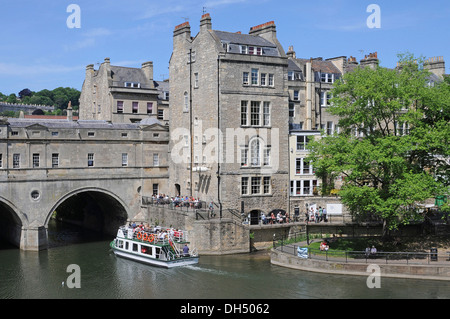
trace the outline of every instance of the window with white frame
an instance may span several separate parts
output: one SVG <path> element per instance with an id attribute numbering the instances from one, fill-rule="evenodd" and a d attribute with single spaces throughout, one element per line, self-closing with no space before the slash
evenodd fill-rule
<path id="1" fill-rule="evenodd" d="M 271 176 L 246 176 L 241 178 L 241 195 L 264 195 L 271 194 Z"/>
<path id="2" fill-rule="evenodd" d="M 314 190 L 317 189 L 317 184 L 318 186 L 317 180 L 291 180 L 290 185 L 290 195 L 293 196 L 311 196 L 314 194 Z"/>
<path id="3" fill-rule="evenodd" d="M 263 102 L 263 125 L 266 126 L 270 126 L 270 102 Z"/>
<path id="4" fill-rule="evenodd" d="M 248 195 L 249 191 L 248 190 L 249 184 L 248 186 L 249 178 L 250 177 L 242 177 L 241 180 L 241 195 Z"/>
<path id="5" fill-rule="evenodd" d="M 249 85 L 249 72 L 243 72 L 243 85 Z"/>
<path id="6" fill-rule="evenodd" d="M 274 74 L 269 74 L 268 77 L 268 85 L 273 87 L 274 85 Z"/>
<path id="7" fill-rule="evenodd" d="M 194 88 L 198 88 L 199 86 L 199 75 L 198 73 L 194 73 Z"/>
<path id="8" fill-rule="evenodd" d="M 308 162 L 304 159 L 306 158 L 296 158 L 295 163 L 295 169 L 296 175 L 307 175 L 314 174 L 313 165 L 312 167 L 312 162 Z"/>
<path id="9" fill-rule="evenodd" d="M 326 83 L 334 83 L 335 78 L 334 75 L 335 74 L 329 73 L 322 73 L 324 72 L 320 73 L 320 81 Z"/>
<path id="10" fill-rule="evenodd" d="M 260 85 L 262 86 L 266 86 L 267 84 L 266 80 L 267 78 L 267 74 L 265 73 L 261 73 L 260 80 Z"/>
<path id="11" fill-rule="evenodd" d="M 251 194 L 260 194 L 261 192 L 261 177 L 251 177 Z"/>
<path id="12" fill-rule="evenodd" d="M 245 45 L 241 45 L 240 48 L 240 53 L 243 54 L 248 54 L 248 47 Z"/>
<path id="13" fill-rule="evenodd" d="M 123 113 L 124 109 L 124 101 L 117 101 L 117 113 L 121 113 L 119 114 Z"/>
<path id="14" fill-rule="evenodd" d="M 32 162 L 33 168 L 37 168 L 40 167 L 40 155 L 39 153 L 36 153 L 32 154 Z"/>
<path id="15" fill-rule="evenodd" d="M 122 166 L 124 167 L 128 166 L 128 154 L 126 153 L 122 153 Z"/>
<path id="16" fill-rule="evenodd" d="M 140 83 L 138 82 L 125 82 L 124 85 L 125 87 L 130 88 L 140 88 Z"/>
<path id="17" fill-rule="evenodd" d="M 139 102 L 134 101 L 133 103 L 132 101 L 132 113 L 137 114 L 139 109 Z"/>
<path id="18" fill-rule="evenodd" d="M 297 136 L 297 150 L 307 150 L 307 146 L 311 139 L 311 137 L 307 135 L 301 135 Z"/>
<path id="19" fill-rule="evenodd" d="M 247 126 L 248 124 L 248 101 L 241 101 L 241 126 Z"/>
<path id="20" fill-rule="evenodd" d="M 409 124 L 407 122 L 397 121 L 396 124 L 396 135 L 399 136 L 408 135 L 409 133 Z"/>
<path id="21" fill-rule="evenodd" d="M 20 154 L 13 154 L 13 168 L 20 168 Z"/>
<path id="22" fill-rule="evenodd" d="M 331 135 L 333 134 L 333 130 L 334 126 L 332 121 L 327 121 L 326 132 L 327 135 Z"/>
<path id="23" fill-rule="evenodd" d="M 264 149 L 263 158 L 263 165 L 266 166 L 270 166 L 271 160 L 271 149 L 268 147 Z"/>
<path id="24" fill-rule="evenodd" d="M 88 167 L 93 167 L 94 165 L 94 153 L 88 153 L 87 159 L 88 161 Z"/>
<path id="25" fill-rule="evenodd" d="M 251 69 L 251 84 L 254 85 L 258 85 L 259 81 L 258 82 L 259 78 L 259 70 L 257 69 Z"/>
<path id="26" fill-rule="evenodd" d="M 52 156 L 52 168 L 56 168 L 59 167 L 59 154 L 57 153 L 53 153 Z"/>
<path id="27" fill-rule="evenodd" d="M 155 153 L 154 155 L 153 153 L 153 166 L 159 166 L 159 154 Z"/>
<path id="28" fill-rule="evenodd" d="M 248 165 L 248 147 L 241 147 L 240 149 L 241 167 L 247 167 Z"/>
<path id="29" fill-rule="evenodd" d="M 294 118 L 295 116 L 295 107 L 294 103 L 290 102 L 289 105 L 289 116 L 290 118 Z"/>
<path id="30" fill-rule="evenodd" d="M 331 105 L 332 94 L 328 91 L 322 91 L 320 94 L 320 104 L 322 107 L 326 107 Z"/>
<path id="31" fill-rule="evenodd" d="M 293 93 L 293 100 L 295 101 L 299 101 L 300 99 L 299 95 L 299 91 L 298 90 L 294 90 Z"/>
<path id="32" fill-rule="evenodd" d="M 265 102 L 255 101 L 250 101 L 250 108 L 248 105 L 248 101 L 241 101 L 241 126 L 271 126 L 271 106 L 270 102 L 264 101 Z"/>
<path id="33" fill-rule="evenodd" d="M 260 126 L 260 103 L 259 101 L 251 101 L 250 112 L 250 124 L 253 126 Z"/>

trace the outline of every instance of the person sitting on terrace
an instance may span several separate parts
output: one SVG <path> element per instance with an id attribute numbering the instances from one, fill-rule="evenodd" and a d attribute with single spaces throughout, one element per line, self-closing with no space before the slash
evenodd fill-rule
<path id="1" fill-rule="evenodd" d="M 282 212 L 278 212 L 277 217 L 277 222 L 281 224 L 282 222 L 283 224 L 283 217 L 281 213 Z"/>
<path id="2" fill-rule="evenodd" d="M 320 250 L 323 251 L 328 251 L 329 247 L 328 243 L 325 241 L 323 241 L 320 246 Z"/>

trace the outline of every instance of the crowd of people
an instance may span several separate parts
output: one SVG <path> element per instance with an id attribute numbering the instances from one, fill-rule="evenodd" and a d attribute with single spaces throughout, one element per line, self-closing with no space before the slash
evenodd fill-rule
<path id="1" fill-rule="evenodd" d="M 178 195 L 174 197 L 171 197 L 165 194 L 160 194 L 158 195 L 153 195 L 152 198 L 152 202 L 158 204 L 173 204 L 175 208 L 176 207 L 188 207 L 196 209 L 198 209 L 202 208 L 203 203 L 199 198 L 195 198 L 192 196 L 180 196 Z"/>
<path id="2" fill-rule="evenodd" d="M 284 214 L 279 211 L 278 212 L 275 216 L 274 212 L 273 212 L 268 216 L 265 215 L 264 212 L 261 212 L 261 220 L 264 225 L 271 224 L 278 224 L 289 223 L 290 221 L 288 212 Z"/>
<path id="3" fill-rule="evenodd" d="M 319 208 L 315 207 L 310 207 L 310 208 L 305 214 L 305 221 L 308 222 L 312 222 L 319 223 L 323 221 L 324 222 L 328 222 L 327 215 L 327 211 L 325 207 L 323 207 L 323 209 L 320 205 Z"/>
<path id="4" fill-rule="evenodd" d="M 180 230 L 172 228 L 165 229 L 160 226 L 151 226 L 147 223 L 143 224 L 136 224 L 135 222 L 129 223 L 127 231 L 131 233 L 133 238 L 137 238 L 138 234 L 141 233 L 149 234 L 153 234 L 157 240 L 162 241 L 172 238 L 177 241 L 183 240 L 184 233 Z"/>

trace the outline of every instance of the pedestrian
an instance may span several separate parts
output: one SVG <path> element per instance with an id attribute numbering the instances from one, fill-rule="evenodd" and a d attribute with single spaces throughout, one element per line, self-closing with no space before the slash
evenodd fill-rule
<path id="1" fill-rule="evenodd" d="M 189 248 L 186 243 L 185 246 L 183 248 L 183 254 L 186 258 L 187 257 L 189 256 Z"/>

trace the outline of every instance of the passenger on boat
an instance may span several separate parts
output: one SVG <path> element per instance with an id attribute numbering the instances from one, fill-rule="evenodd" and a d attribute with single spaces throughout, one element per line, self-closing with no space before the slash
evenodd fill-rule
<path id="1" fill-rule="evenodd" d="M 185 246 L 183 248 L 183 254 L 185 257 L 189 256 L 189 248 L 186 243 Z"/>

